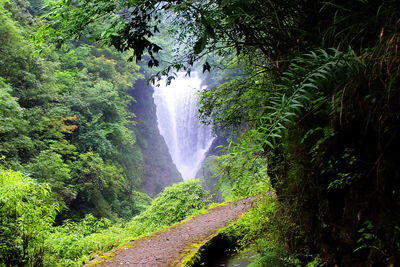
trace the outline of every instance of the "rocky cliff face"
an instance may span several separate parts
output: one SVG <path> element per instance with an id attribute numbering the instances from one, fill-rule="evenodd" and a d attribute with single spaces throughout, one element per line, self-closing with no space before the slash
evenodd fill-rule
<path id="1" fill-rule="evenodd" d="M 219 137 L 217 136 L 214 140 L 212 144 L 206 154 L 206 157 L 196 175 L 197 178 L 201 179 L 203 188 L 209 192 L 212 196 L 214 202 L 222 202 L 223 200 L 222 196 L 218 189 L 219 179 L 213 171 L 213 165 L 216 164 L 215 157 L 223 155 L 223 151 L 218 146 L 227 146 L 228 144 L 225 137 Z"/>
<path id="2" fill-rule="evenodd" d="M 132 89 L 130 93 L 135 99 L 137 101 L 131 104 L 130 109 L 136 116 L 135 120 L 137 123 L 136 127 L 137 141 L 143 155 L 144 167 L 144 175 L 142 183 L 142 189 L 152 197 L 156 196 L 160 192 L 166 187 L 174 183 L 184 181 L 173 162 L 165 142 L 159 131 L 157 124 L 156 109 L 152 95 L 153 95 L 154 90 L 152 86 L 147 85 L 146 80 L 143 79 L 138 81 Z"/>

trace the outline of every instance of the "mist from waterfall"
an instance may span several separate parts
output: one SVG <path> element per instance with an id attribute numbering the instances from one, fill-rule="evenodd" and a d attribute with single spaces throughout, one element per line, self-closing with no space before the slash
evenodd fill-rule
<path id="1" fill-rule="evenodd" d="M 153 96 L 156 106 L 156 113 L 158 121 L 158 127 L 161 134 L 164 138 L 174 163 L 184 179 L 194 178 L 200 168 L 206 153 L 212 144 L 213 138 L 210 127 L 201 124 L 198 119 L 198 112 L 197 103 L 198 97 L 197 93 L 201 90 L 201 80 L 196 73 L 192 73 L 190 77 L 186 76 L 184 72 L 180 72 L 168 87 L 165 80 L 161 80 L 159 86 L 155 86 Z"/>

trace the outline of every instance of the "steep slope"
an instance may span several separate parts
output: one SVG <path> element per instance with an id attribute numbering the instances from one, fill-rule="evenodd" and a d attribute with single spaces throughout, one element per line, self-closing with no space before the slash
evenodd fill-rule
<path id="1" fill-rule="evenodd" d="M 130 109 L 136 116 L 135 120 L 137 123 L 136 127 L 138 144 L 143 154 L 144 166 L 144 174 L 142 182 L 142 189 L 152 197 L 154 197 L 166 187 L 174 183 L 183 181 L 181 175 L 176 168 L 172 160 L 165 142 L 159 131 L 157 126 L 156 107 L 152 96 L 154 91 L 152 87 L 148 85 L 145 79 L 137 81 L 130 93 L 136 100 L 136 102 L 131 104 Z"/>

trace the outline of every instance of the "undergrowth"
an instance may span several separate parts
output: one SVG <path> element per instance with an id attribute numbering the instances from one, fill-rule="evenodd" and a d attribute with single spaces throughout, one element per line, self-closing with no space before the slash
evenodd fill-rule
<path id="1" fill-rule="evenodd" d="M 209 194 L 201 188 L 198 180 L 190 180 L 185 182 L 173 185 L 169 187 L 155 199 L 149 207 L 141 214 L 126 222 L 120 222 L 113 225 L 109 219 L 98 219 L 88 214 L 84 219 L 79 222 L 66 221 L 62 226 L 52 228 L 45 241 L 44 266 L 79 266 L 113 248 L 172 225 L 184 219 L 199 213 L 205 212 L 206 204 L 209 199 Z"/>
<path id="2" fill-rule="evenodd" d="M 294 225 L 289 223 L 285 218 L 279 203 L 275 194 L 269 194 L 260 196 L 257 205 L 244 215 L 236 222 L 227 227 L 222 229 L 220 233 L 223 237 L 228 239 L 230 243 L 235 244 L 237 253 L 252 251 L 256 253 L 253 260 L 248 266 L 251 267 L 268 267 L 291 266 L 304 266 L 302 262 L 294 255 L 289 253 L 286 247 L 285 237 L 284 233 L 287 232 L 287 228 Z M 310 258 L 310 262 L 306 266 L 320 266 L 320 260 L 317 258 Z"/>

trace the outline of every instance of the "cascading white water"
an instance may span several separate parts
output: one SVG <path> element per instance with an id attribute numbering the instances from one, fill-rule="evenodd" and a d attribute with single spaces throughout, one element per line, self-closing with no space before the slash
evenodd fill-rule
<path id="1" fill-rule="evenodd" d="M 159 86 L 155 86 L 153 96 L 156 106 L 156 111 L 160 133 L 164 138 L 174 163 L 184 179 L 194 178 L 201 165 L 206 153 L 212 144 L 213 137 L 209 126 L 201 125 L 197 118 L 198 114 L 197 103 L 197 92 L 201 90 L 201 80 L 196 73 L 192 73 L 190 77 L 185 77 L 185 73 L 181 72 L 172 82 L 168 87 L 165 80 L 160 81 Z"/>

